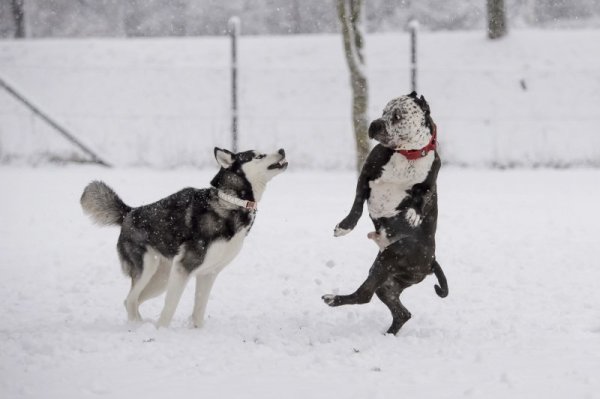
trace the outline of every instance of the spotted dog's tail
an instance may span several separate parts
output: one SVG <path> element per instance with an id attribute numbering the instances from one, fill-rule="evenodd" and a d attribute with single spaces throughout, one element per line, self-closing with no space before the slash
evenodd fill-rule
<path id="1" fill-rule="evenodd" d="M 93 181 L 86 186 L 80 200 L 81 205 L 85 213 L 89 215 L 94 222 L 100 225 L 122 225 L 125 216 L 133 209 L 126 205 L 111 188 L 101 181 Z"/>
<path id="2" fill-rule="evenodd" d="M 447 281 L 443 271 L 441 267 L 437 261 L 434 261 L 432 267 L 434 273 L 440 285 L 435 285 L 435 290 L 438 296 L 442 298 L 446 297 L 449 293 Z"/>

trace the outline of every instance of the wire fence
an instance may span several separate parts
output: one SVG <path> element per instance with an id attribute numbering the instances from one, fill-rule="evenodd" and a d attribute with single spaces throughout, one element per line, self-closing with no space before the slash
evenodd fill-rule
<path id="1" fill-rule="evenodd" d="M 159 167 L 190 165 L 203 167 L 212 165 L 212 147 L 231 147 L 230 76 L 226 46 L 224 42 L 215 50 L 203 50 L 194 55 L 189 46 L 180 53 L 165 47 L 143 49 L 128 58 L 125 50 L 106 45 L 95 59 L 91 54 L 76 60 L 82 49 L 11 59 L 0 57 L 0 75 L 11 82 L 109 162 L 118 165 L 149 165 Z M 439 126 L 441 147 L 445 161 L 463 165 L 551 165 L 600 164 L 599 113 L 600 71 L 594 67 L 515 63 L 511 65 L 471 63 L 444 65 L 426 54 L 420 58 L 419 87 L 430 103 L 433 116 Z M 256 148 L 266 150 L 285 147 L 295 167 L 352 169 L 354 164 L 354 146 L 351 128 L 351 97 L 348 73 L 340 54 L 305 47 L 288 50 L 280 44 L 275 48 L 254 48 L 241 53 L 239 76 L 239 149 Z M 0 91 L 0 160 L 34 162 L 49 158 L 76 158 L 82 156 L 28 111 Z M 387 100 L 409 91 L 409 64 L 398 56 L 391 61 L 369 65 L 370 118 L 378 117 Z"/>

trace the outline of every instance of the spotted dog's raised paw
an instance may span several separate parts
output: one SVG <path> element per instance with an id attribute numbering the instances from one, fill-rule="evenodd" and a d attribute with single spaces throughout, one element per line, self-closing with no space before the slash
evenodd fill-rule
<path id="1" fill-rule="evenodd" d="M 421 225 L 422 221 L 422 217 L 417 212 L 414 208 L 409 208 L 406 213 L 405 218 L 408 223 L 413 227 L 417 227 Z"/>
<path id="2" fill-rule="evenodd" d="M 341 227 L 340 228 L 340 224 L 337 224 L 334 230 L 334 237 L 340 237 L 346 235 L 352 231 L 352 229 L 345 229 Z"/>

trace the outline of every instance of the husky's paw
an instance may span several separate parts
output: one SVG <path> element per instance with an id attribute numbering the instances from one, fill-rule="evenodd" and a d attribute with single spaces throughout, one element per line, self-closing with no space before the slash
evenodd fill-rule
<path id="1" fill-rule="evenodd" d="M 170 320 L 166 320 L 162 318 L 159 317 L 159 320 L 155 322 L 155 327 L 158 329 L 164 328 L 168 328 L 170 324 Z"/>
<path id="2" fill-rule="evenodd" d="M 139 314 L 139 312 L 137 315 L 133 316 L 128 316 L 127 323 L 128 324 L 134 326 L 134 325 L 138 325 L 143 323 L 143 320 Z"/>
<path id="3" fill-rule="evenodd" d="M 196 328 L 196 329 L 204 327 L 205 321 L 203 318 L 199 320 L 193 317 L 193 316 L 191 317 L 190 317 L 188 321 L 191 328 Z"/>
<path id="4" fill-rule="evenodd" d="M 343 236 L 347 234 L 353 230 L 351 229 L 345 229 L 339 226 L 341 225 L 339 224 L 335 227 L 334 232 L 334 236 L 337 237 Z"/>
<path id="5" fill-rule="evenodd" d="M 412 227 L 419 227 L 422 221 L 422 217 L 418 214 L 414 208 L 409 208 L 406 213 L 405 217 L 407 221 Z"/>
<path id="6" fill-rule="evenodd" d="M 336 300 L 337 296 L 332 294 L 326 294 L 328 295 L 323 295 L 322 298 L 325 303 L 330 306 L 336 306 Z"/>

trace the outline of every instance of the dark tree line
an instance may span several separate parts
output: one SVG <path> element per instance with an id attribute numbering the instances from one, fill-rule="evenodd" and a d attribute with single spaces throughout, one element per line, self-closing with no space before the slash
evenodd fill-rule
<path id="1" fill-rule="evenodd" d="M 505 36 L 507 32 L 505 10 L 504 0 L 487 0 L 487 9 L 488 37 L 491 39 L 497 39 Z"/>
<path id="2" fill-rule="evenodd" d="M 166 36 L 217 35 L 224 34 L 229 16 L 236 15 L 242 19 L 244 34 L 269 34 L 328 33 L 341 32 L 337 16 L 337 0 L 114 0 L 0 0 L 0 36 L 6 37 L 23 36 L 35 37 L 136 36 Z M 556 23 L 576 25 L 600 24 L 600 1 L 596 0 L 399 0 L 366 0 L 364 4 L 364 23 L 366 32 L 396 31 L 404 29 L 411 18 L 416 18 L 423 29 L 432 30 L 496 29 L 508 23 L 512 26 L 543 26 Z M 487 13 L 496 8 L 487 6 L 504 2 L 505 19 L 493 18 L 494 26 L 488 25 Z"/>
<path id="3" fill-rule="evenodd" d="M 26 35 L 25 29 L 24 10 L 24 5 L 23 0 L 10 0 L 11 13 L 15 28 L 14 27 L 15 34 L 14 32 L 14 37 L 19 38 L 24 38 Z"/>

